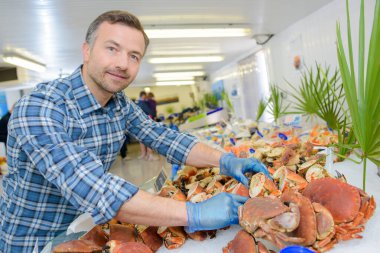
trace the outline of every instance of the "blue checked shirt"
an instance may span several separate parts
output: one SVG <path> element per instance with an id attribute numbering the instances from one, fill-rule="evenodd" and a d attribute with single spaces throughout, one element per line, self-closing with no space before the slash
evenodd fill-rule
<path id="1" fill-rule="evenodd" d="M 79 67 L 71 76 L 38 85 L 31 94 L 22 98 L 15 107 L 9 123 L 8 156 L 9 174 L 3 178 L 3 192 L 0 203 L 0 218 L 1 222 L 0 241 L 0 252 L 8 253 L 31 252 L 38 238 L 40 250 L 50 240 L 67 229 L 71 222 L 83 212 L 90 212 L 97 225 L 106 222 L 115 216 L 122 204 L 130 199 L 138 190 L 136 186 L 108 172 L 124 141 L 126 132 L 166 157 L 169 163 L 184 164 L 188 154 L 197 141 L 193 136 L 173 131 L 162 125 L 151 120 L 122 92 L 115 94 L 105 107 L 102 107 L 84 84 Z"/>

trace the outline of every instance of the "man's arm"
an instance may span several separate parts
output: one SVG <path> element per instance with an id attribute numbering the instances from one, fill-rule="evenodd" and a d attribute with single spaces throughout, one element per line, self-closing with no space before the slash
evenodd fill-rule
<path id="1" fill-rule="evenodd" d="M 219 162 L 221 157 L 223 153 L 205 144 L 201 143 L 198 143 L 194 145 L 194 146 L 191 150 L 186 160 L 186 165 L 188 165 L 200 168 L 209 167 L 219 167 Z"/>
<path id="2" fill-rule="evenodd" d="M 175 200 L 154 195 L 140 189 L 132 198 L 124 203 L 119 210 L 115 218 L 120 221 L 136 224 L 147 224 L 155 226 L 186 226 L 187 224 L 186 202 Z"/>

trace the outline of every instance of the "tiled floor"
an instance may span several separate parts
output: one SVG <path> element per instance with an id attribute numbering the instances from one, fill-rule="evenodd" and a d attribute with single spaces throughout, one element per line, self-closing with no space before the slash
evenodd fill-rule
<path id="1" fill-rule="evenodd" d="M 153 161 L 141 160 L 137 158 L 140 154 L 139 147 L 139 143 L 129 144 L 127 157 L 131 159 L 125 161 L 119 155 L 111 167 L 110 172 L 117 175 L 138 186 L 140 186 L 158 175 L 162 169 L 165 169 L 166 175 L 170 177 L 171 170 L 171 166 L 167 163 L 165 158 L 156 154 L 154 156 L 160 159 Z M 1 176 L 0 177 L 0 195 L 2 191 Z"/>
<path id="2" fill-rule="evenodd" d="M 117 175 L 138 186 L 143 184 L 154 177 L 158 175 L 161 170 L 164 169 L 167 175 L 170 176 L 171 170 L 171 166 L 166 162 L 166 158 L 165 158 L 156 154 L 154 155 L 160 159 L 154 161 L 149 161 L 142 159 L 137 159 L 140 154 L 139 148 L 139 144 L 128 144 L 128 152 L 127 157 L 131 159 L 126 161 L 119 156 L 117 158 L 110 170 L 110 172 Z"/>

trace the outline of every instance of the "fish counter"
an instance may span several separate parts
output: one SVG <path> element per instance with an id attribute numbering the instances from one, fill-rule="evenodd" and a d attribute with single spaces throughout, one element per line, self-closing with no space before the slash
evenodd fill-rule
<path id="1" fill-rule="evenodd" d="M 342 241 L 337 244 L 330 250 L 327 252 L 335 253 L 358 252 L 367 252 L 372 253 L 379 252 L 380 244 L 378 233 L 380 230 L 380 215 L 378 210 L 376 209 L 371 219 L 366 223 L 364 231 L 359 234 L 364 238 L 358 239 L 354 239 L 347 241 Z M 220 253 L 225 246 L 232 240 L 241 228 L 241 227 L 237 225 L 225 230 L 218 230 L 215 238 L 211 239 L 209 238 L 203 241 L 196 241 L 189 239 L 179 248 L 175 249 L 168 249 L 163 246 L 156 253 L 188 253 L 195 252 Z M 345 161 L 333 164 L 333 169 L 345 175 L 347 182 L 360 188 L 362 187 L 362 173 L 363 169 L 362 164 L 357 164 L 346 159 Z M 380 203 L 380 178 L 377 173 L 378 169 L 376 165 L 368 161 L 367 166 L 366 191 L 369 194 L 374 196 L 376 203 Z M 67 232 L 67 234 L 71 234 L 90 230 L 94 225 L 89 214 L 84 214 L 72 223 Z M 47 253 L 52 252 L 52 244 L 48 244 L 42 252 Z M 273 249 L 277 251 L 271 244 L 264 240 L 260 239 L 269 249 Z"/>

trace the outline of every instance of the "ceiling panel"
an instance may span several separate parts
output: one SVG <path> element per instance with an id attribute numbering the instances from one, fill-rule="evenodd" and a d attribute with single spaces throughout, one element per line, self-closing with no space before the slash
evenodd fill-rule
<path id="1" fill-rule="evenodd" d="M 0 55 L 9 50 L 19 50 L 47 64 L 48 70 L 44 75 L 45 79 L 56 77 L 61 73 L 71 73 L 82 61 L 81 48 L 87 28 L 92 20 L 105 11 L 116 9 L 122 9 L 130 11 L 139 17 L 144 26 L 159 25 L 208 24 L 232 24 L 241 23 L 248 24 L 252 29 L 254 34 L 265 33 L 275 34 L 284 29 L 291 24 L 320 8 L 332 0 L 188 0 L 131 0 L 127 1 L 111 0 L 106 1 L 92 0 L 50 0 L 1 0 L 0 5 Z M 197 52 L 222 53 L 225 57 L 225 61 L 217 63 L 199 64 L 207 71 L 212 71 L 218 69 L 245 52 L 252 49 L 256 44 L 252 38 L 238 38 L 168 39 L 152 39 L 146 57 L 147 58 L 152 54 L 175 54 L 179 51 L 186 51 L 189 55 Z M 154 66 L 147 63 L 145 58 L 135 83 L 148 84 L 153 83 L 152 74 L 156 69 L 178 68 L 182 65 L 168 66 Z"/>

